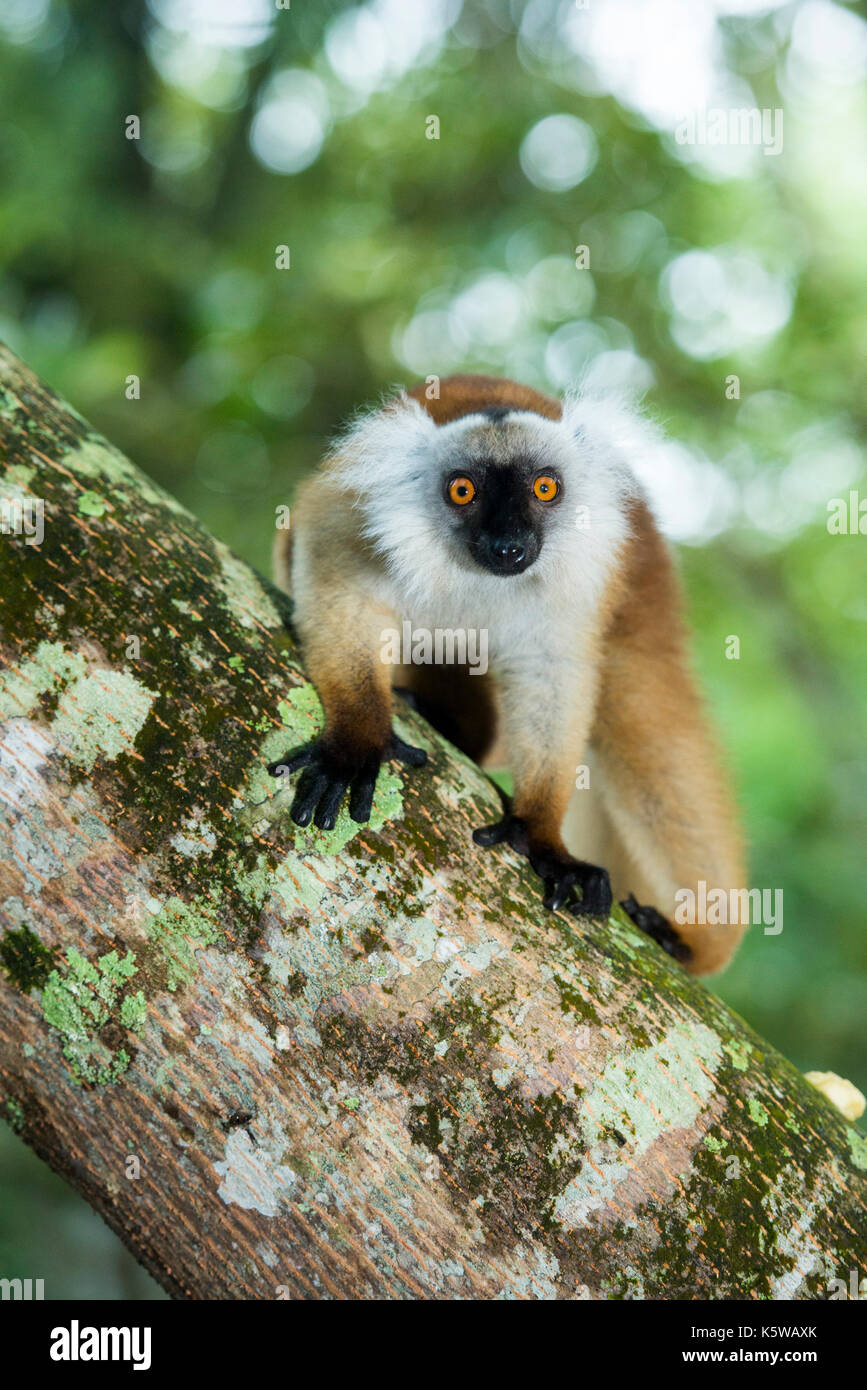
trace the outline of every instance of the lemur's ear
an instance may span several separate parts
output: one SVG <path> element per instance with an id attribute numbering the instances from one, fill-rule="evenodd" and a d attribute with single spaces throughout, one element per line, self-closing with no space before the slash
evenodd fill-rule
<path id="1" fill-rule="evenodd" d="M 563 404 L 562 424 L 572 438 L 599 461 L 619 462 L 627 467 L 656 448 L 662 439 L 662 432 L 629 397 L 614 392 L 599 396 L 589 396 L 574 391 L 566 397 Z"/>
<path id="2" fill-rule="evenodd" d="M 413 463 L 425 454 L 436 434 L 436 424 L 420 404 L 402 391 L 388 399 L 381 405 L 356 417 L 334 443 L 330 457 L 337 476 L 348 487 L 361 492 L 369 491 L 372 487 L 397 486 L 405 479 Z"/>

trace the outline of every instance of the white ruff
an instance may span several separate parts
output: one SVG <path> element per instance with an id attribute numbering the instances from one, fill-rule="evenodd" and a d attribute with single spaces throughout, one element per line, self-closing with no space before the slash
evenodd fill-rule
<path id="1" fill-rule="evenodd" d="M 622 443 L 627 436 L 634 446 L 637 416 L 616 400 L 588 401 L 576 395 L 565 400 L 562 419 L 554 422 L 529 411 L 511 411 L 495 425 L 478 413 L 438 427 L 418 403 L 403 395 L 358 419 L 335 444 L 328 463 L 329 474 L 361 512 L 363 531 L 383 561 L 376 595 L 417 626 L 489 629 L 492 659 L 500 665 L 530 657 L 539 647 L 559 644 L 557 614 L 574 629 L 596 608 L 629 533 L 628 502 L 641 494 Z M 540 471 L 557 470 L 563 482 L 562 499 L 551 509 L 540 556 L 523 575 L 500 577 L 485 571 L 471 559 L 455 518 L 441 496 L 443 477 L 485 457 L 503 464 L 531 457 Z M 650 441 L 654 433 L 646 421 L 640 421 Z"/>

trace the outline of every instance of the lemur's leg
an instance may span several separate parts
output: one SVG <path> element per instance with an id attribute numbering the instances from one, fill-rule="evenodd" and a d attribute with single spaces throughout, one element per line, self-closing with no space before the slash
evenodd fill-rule
<path id="1" fill-rule="evenodd" d="M 302 827 L 312 821 L 321 829 L 333 829 L 343 797 L 349 792 L 349 815 L 358 822 L 368 821 L 378 772 L 383 759 L 395 757 L 412 766 L 426 762 L 424 751 L 404 743 L 392 730 L 391 693 L 391 666 L 381 660 L 384 631 L 397 626 L 394 614 L 352 584 L 331 581 L 327 604 L 309 601 L 303 585 L 293 585 L 297 624 L 301 638 L 306 669 L 322 701 L 326 725 L 321 737 L 269 765 L 274 776 L 287 776 L 302 768 L 291 811 L 292 819 Z"/>
<path id="2" fill-rule="evenodd" d="M 724 889 L 728 905 L 739 900 L 730 893 L 745 886 L 735 820 L 699 702 L 686 669 L 677 670 L 662 658 L 645 660 L 637 682 L 626 657 L 606 669 L 593 735 L 594 748 L 598 750 L 600 793 L 619 845 L 629 847 L 628 860 L 636 871 L 624 906 L 634 920 L 694 973 L 703 974 L 723 968 L 744 932 L 744 924 L 708 924 L 701 909 L 712 889 Z M 675 915 L 678 890 L 691 890 L 696 910 L 693 921 L 680 922 Z M 678 679 L 677 700 L 671 699 L 670 682 Z M 645 905 L 636 902 L 633 893 L 641 893 Z"/>
<path id="3" fill-rule="evenodd" d="M 571 856 L 562 839 L 562 825 L 593 716 L 597 667 L 592 661 L 560 668 L 560 680 L 540 684 L 537 654 L 523 667 L 519 664 L 504 672 L 499 681 L 502 731 L 509 764 L 517 773 L 512 809 L 500 822 L 474 831 L 474 840 L 483 847 L 505 842 L 527 857 L 545 884 L 545 905 L 554 911 L 564 906 L 584 914 L 607 915 L 612 901 L 607 870 Z"/>
<path id="4" fill-rule="evenodd" d="M 692 953 L 672 927 L 655 908 L 641 905 L 653 903 L 656 896 L 656 885 L 646 880 L 612 821 L 600 790 L 602 778 L 601 763 L 591 746 L 585 755 L 581 778 L 569 804 L 563 826 L 563 839 L 571 853 L 595 863 L 604 864 L 608 870 L 613 898 L 619 900 L 633 921 L 677 959 L 686 962 Z"/>

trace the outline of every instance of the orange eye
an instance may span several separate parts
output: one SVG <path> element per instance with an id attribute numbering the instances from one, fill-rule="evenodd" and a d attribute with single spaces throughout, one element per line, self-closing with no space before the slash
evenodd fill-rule
<path id="1" fill-rule="evenodd" d="M 453 503 L 458 506 L 464 506 L 473 500 L 476 490 L 474 483 L 469 478 L 461 476 L 453 479 L 450 483 L 448 489 L 448 496 Z"/>
<path id="2" fill-rule="evenodd" d="M 556 479 L 548 475 L 541 475 L 535 479 L 533 486 L 533 490 L 536 497 L 540 500 L 546 502 L 551 501 L 559 493 L 559 485 Z"/>

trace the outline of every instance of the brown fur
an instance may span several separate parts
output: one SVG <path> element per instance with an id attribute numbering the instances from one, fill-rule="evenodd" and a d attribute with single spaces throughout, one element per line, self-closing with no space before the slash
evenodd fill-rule
<path id="1" fill-rule="evenodd" d="M 421 405 L 437 424 L 446 424 L 465 415 L 498 406 L 533 411 L 549 419 L 559 419 L 562 412 L 558 401 L 530 387 L 501 378 L 477 374 L 457 374 L 441 380 L 439 398 L 427 399 L 427 385 L 420 384 L 406 393 Z"/>
<path id="2" fill-rule="evenodd" d="M 673 920 L 673 892 L 705 881 L 709 888 L 735 889 L 745 886 L 741 847 L 734 806 L 689 666 L 681 596 L 671 557 L 645 503 L 635 506 L 632 531 L 604 637 L 599 697 L 589 746 L 599 785 L 599 796 L 587 799 L 599 808 L 597 831 L 616 892 L 631 892 Z M 697 974 L 722 969 L 743 935 L 743 927 L 701 923 L 676 925 L 679 936 L 692 948 Z"/>

